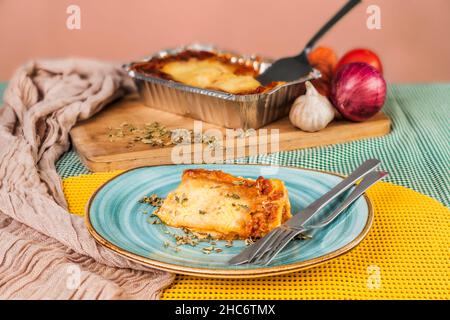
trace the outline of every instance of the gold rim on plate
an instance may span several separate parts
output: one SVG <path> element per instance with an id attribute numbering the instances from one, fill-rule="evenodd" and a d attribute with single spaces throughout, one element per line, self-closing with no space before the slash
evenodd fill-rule
<path id="1" fill-rule="evenodd" d="M 366 194 L 363 195 L 368 208 L 368 217 L 365 226 L 358 236 L 346 245 L 334 251 L 320 257 L 304 261 L 283 265 L 264 268 L 246 269 L 216 269 L 182 266 L 155 260 L 139 255 L 123 249 L 107 240 L 98 233 L 92 225 L 90 219 L 90 209 L 92 201 L 100 190 L 111 181 L 130 171 L 155 166 L 141 166 L 135 168 L 129 169 L 109 179 L 100 186 L 91 196 L 87 204 L 85 212 L 85 222 L 89 232 L 99 244 L 131 260 L 146 266 L 174 273 L 211 278 L 252 278 L 270 276 L 284 274 L 311 268 L 322 264 L 347 253 L 358 245 L 366 236 L 371 228 L 374 216 L 372 202 Z M 323 173 L 345 178 L 345 176 L 328 171 L 287 166 L 278 166 L 299 170 L 305 170 Z M 238 164 L 241 165 L 263 166 L 266 164 Z"/>

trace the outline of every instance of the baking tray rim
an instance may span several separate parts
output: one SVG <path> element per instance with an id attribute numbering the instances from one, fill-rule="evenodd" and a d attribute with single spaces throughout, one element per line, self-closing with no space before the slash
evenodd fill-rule
<path id="1" fill-rule="evenodd" d="M 201 88 L 188 85 L 178 82 L 172 80 L 168 80 L 143 74 L 132 69 L 131 67 L 135 64 L 149 61 L 164 52 L 179 52 L 186 49 L 195 50 L 199 50 L 200 44 L 194 44 L 168 49 L 164 49 L 143 58 L 139 60 L 130 62 L 122 65 L 122 66 L 131 78 L 143 81 L 156 83 L 162 85 L 187 92 L 210 96 L 226 100 L 246 102 L 256 101 L 272 95 L 281 89 L 312 80 L 320 78 L 321 74 L 319 70 L 313 68 L 313 71 L 306 75 L 298 79 L 275 87 L 266 92 L 253 94 L 238 95 L 221 91 Z M 255 55 L 246 55 L 238 54 L 232 51 L 218 49 L 214 46 L 205 46 L 200 50 L 212 51 L 219 53 L 231 54 L 246 59 L 251 59 L 255 60 L 257 56 L 260 60 L 261 58 L 260 64 L 265 64 L 266 68 L 271 65 L 271 60 L 262 58 Z"/>

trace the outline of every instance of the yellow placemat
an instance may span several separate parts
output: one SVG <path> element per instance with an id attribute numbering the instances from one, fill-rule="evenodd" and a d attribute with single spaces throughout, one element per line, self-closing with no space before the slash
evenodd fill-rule
<path id="1" fill-rule="evenodd" d="M 175 281 L 162 295 L 162 299 L 450 299 L 450 210 L 437 201 L 414 191 L 388 183 L 381 182 L 370 188 L 368 195 L 374 204 L 375 218 L 373 226 L 366 239 L 358 246 L 347 254 L 315 268 L 286 275 L 253 279 L 226 280 L 199 278 L 190 276 L 178 275 Z M 98 186 L 121 171 L 107 173 L 98 173 L 67 178 L 63 181 L 65 195 L 72 213 L 82 215 L 87 201 Z"/>

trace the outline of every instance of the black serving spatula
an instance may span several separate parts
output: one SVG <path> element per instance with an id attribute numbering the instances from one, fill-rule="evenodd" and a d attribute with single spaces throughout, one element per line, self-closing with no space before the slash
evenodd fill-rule
<path id="1" fill-rule="evenodd" d="M 317 41 L 333 26 L 354 7 L 362 1 L 360 0 L 350 0 L 312 37 L 312 38 L 307 44 L 302 52 L 297 56 L 279 59 L 273 63 L 270 67 L 257 77 L 257 79 L 262 85 L 266 85 L 274 81 L 284 81 L 288 82 L 296 80 L 308 74 L 313 70 L 309 62 L 307 56 Z"/>

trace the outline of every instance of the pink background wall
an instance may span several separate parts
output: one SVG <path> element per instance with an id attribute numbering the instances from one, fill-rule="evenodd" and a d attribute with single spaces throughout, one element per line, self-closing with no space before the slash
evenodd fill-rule
<path id="1" fill-rule="evenodd" d="M 18 0 L 0 0 L 0 80 L 7 80 L 17 66 L 29 59 L 71 56 L 84 56 L 123 62 L 138 58 L 159 49 L 196 41 L 211 43 L 245 53 L 258 53 L 273 57 L 294 54 L 301 50 L 308 39 L 345 1 L 341 0 L 177 0 Z M 369 0 L 360 5 L 323 38 L 322 43 L 331 46 L 341 55 L 348 49 L 360 46 L 374 49 L 382 57 L 386 78 L 391 82 L 425 82 L 450 81 L 450 0 Z M 366 7 L 371 4 L 378 4 L 381 9 L 382 30 L 368 30 L 366 26 Z M 81 6 L 81 30 L 67 30 L 66 25 L 66 9 L 71 3 Z"/>

